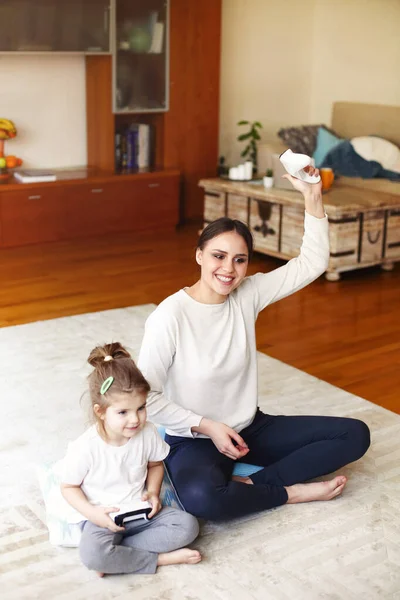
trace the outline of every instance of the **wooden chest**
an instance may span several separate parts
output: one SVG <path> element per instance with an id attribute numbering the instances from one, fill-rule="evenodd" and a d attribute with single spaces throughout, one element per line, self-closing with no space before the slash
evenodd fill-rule
<path id="1" fill-rule="evenodd" d="M 330 259 L 326 275 L 327 280 L 335 281 L 339 279 L 341 272 L 378 264 L 388 271 L 392 268 L 394 261 L 400 260 L 400 195 L 379 193 L 337 183 L 323 198 L 325 209 L 329 219 Z M 262 253 L 287 259 L 298 256 L 304 230 L 304 200 L 299 192 L 274 188 L 268 189 L 258 184 L 233 182 L 220 179 L 203 179 L 198 184 L 205 189 L 204 225 L 222 216 L 241 220 L 249 226 L 254 238 L 255 250 Z"/>

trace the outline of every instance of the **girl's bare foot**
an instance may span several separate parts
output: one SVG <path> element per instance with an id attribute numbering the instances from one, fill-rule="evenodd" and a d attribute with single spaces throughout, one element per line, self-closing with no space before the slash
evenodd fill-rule
<path id="1" fill-rule="evenodd" d="M 325 501 L 333 499 L 341 494 L 347 482 L 347 478 L 344 476 L 338 476 L 329 481 L 292 485 L 285 488 L 288 494 L 288 504 L 316 501 Z"/>
<path id="2" fill-rule="evenodd" d="M 232 481 L 248 484 L 253 485 L 253 481 L 248 477 L 234 476 L 232 476 Z"/>
<path id="3" fill-rule="evenodd" d="M 188 548 L 185 548 L 166 553 L 160 553 L 158 556 L 157 566 L 161 566 L 177 564 L 195 564 L 201 561 L 202 557 L 200 553 L 196 550 L 192 550 Z"/>

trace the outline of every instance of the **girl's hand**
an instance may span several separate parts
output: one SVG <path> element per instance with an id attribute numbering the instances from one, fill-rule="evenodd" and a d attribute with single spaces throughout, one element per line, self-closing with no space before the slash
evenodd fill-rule
<path id="1" fill-rule="evenodd" d="M 236 460 L 243 457 L 249 452 L 249 448 L 241 436 L 233 429 L 223 423 L 207 420 L 207 430 L 206 434 L 211 438 L 214 444 L 220 452 L 233 460 Z"/>
<path id="2" fill-rule="evenodd" d="M 151 504 L 152 508 L 151 512 L 149 513 L 148 518 L 151 518 L 160 511 L 162 507 L 162 503 L 161 502 L 158 494 L 149 492 L 145 492 L 142 497 L 142 501 L 147 501 Z"/>
<path id="3" fill-rule="evenodd" d="M 116 513 L 120 510 L 115 507 L 100 507 L 93 507 L 91 515 L 90 521 L 96 525 L 102 528 L 106 528 L 115 533 L 122 531 L 125 531 L 125 528 L 117 525 L 114 521 L 109 515 L 109 513 Z"/>
<path id="4" fill-rule="evenodd" d="M 311 193 L 316 193 L 321 194 L 322 190 L 322 179 L 319 183 L 313 184 L 307 183 L 288 174 L 286 174 L 281 177 L 288 179 L 296 190 L 300 192 L 305 196 Z M 304 168 L 304 171 L 308 173 L 311 176 L 315 175 L 319 175 L 319 169 L 309 166 Z"/>

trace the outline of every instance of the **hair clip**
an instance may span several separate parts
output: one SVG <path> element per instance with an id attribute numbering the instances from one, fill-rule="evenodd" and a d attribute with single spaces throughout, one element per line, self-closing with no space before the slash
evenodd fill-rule
<path id="1" fill-rule="evenodd" d="M 104 358 L 104 362 L 107 362 L 113 360 L 113 357 L 110 355 L 106 355 Z"/>
<path id="2" fill-rule="evenodd" d="M 109 389 L 114 381 L 114 377 L 111 376 L 107 378 L 103 383 L 100 390 L 101 395 L 104 395 Z"/>

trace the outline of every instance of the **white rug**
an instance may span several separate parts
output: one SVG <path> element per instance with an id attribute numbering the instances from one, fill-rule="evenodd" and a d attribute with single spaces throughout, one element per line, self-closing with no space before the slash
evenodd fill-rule
<path id="1" fill-rule="evenodd" d="M 67 443 L 85 428 L 85 415 L 78 404 L 85 388 L 86 358 L 94 345 L 115 340 L 123 342 L 137 355 L 146 317 L 154 307 L 146 305 L 45 321 L 0 330 L 0 380 L 1 402 L 0 434 L 0 597 L 4 600 L 37 598 L 78 600 L 82 599 L 189 600 L 205 599 L 242 600 L 303 600 L 400 599 L 400 416 L 381 408 L 264 355 L 259 355 L 261 409 L 277 414 L 320 414 L 357 417 L 366 421 L 372 430 L 372 447 L 363 459 L 343 470 L 350 480 L 344 495 L 329 503 L 314 503 L 288 506 L 228 524 L 205 524 L 196 545 L 205 555 L 200 565 L 164 567 L 154 576 L 110 576 L 101 580 L 80 565 L 76 550 L 53 548 L 48 542 L 43 507 L 35 476 L 34 463 L 54 461 L 64 454 Z"/>

